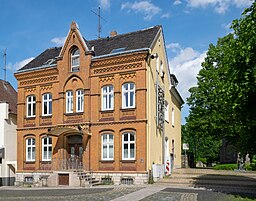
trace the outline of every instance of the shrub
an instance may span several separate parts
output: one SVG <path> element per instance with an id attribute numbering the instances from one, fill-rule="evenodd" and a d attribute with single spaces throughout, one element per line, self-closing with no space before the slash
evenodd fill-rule
<path id="1" fill-rule="evenodd" d="M 218 170 L 233 170 L 238 168 L 237 164 L 218 164 L 216 165 L 215 165 L 213 169 Z"/>

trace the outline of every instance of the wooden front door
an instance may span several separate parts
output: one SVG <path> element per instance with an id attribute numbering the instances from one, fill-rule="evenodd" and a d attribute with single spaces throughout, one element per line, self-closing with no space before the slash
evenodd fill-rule
<path id="1" fill-rule="evenodd" d="M 60 174 L 58 175 L 59 179 L 59 185 L 69 185 L 69 174 Z"/>

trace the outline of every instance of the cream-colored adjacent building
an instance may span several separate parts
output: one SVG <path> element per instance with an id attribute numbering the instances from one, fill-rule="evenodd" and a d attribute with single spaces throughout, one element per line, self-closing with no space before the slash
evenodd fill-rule
<path id="1" fill-rule="evenodd" d="M 0 79 L 0 186 L 5 186 L 14 185 L 15 180 L 15 176 L 17 161 L 17 130 L 16 132 L 17 124 L 17 109 L 16 105 L 17 97 L 17 93 L 14 89 L 10 84 L 10 83 Z"/>

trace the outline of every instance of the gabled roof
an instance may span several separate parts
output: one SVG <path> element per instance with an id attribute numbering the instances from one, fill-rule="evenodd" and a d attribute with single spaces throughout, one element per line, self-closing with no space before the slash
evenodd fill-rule
<path id="1" fill-rule="evenodd" d="M 150 28 L 124 34 L 120 34 L 112 37 L 103 38 L 95 40 L 88 41 L 84 39 L 85 42 L 90 49 L 94 49 L 95 57 L 99 57 L 111 55 L 113 52 L 124 53 L 128 51 L 132 51 L 139 50 L 145 48 L 150 48 L 156 37 L 161 28 L 160 24 L 159 26 L 150 27 Z M 17 73 L 24 71 L 28 71 L 33 69 L 38 68 L 50 67 L 56 65 L 56 57 L 58 57 L 62 48 L 63 47 L 57 47 L 51 48 L 46 50 L 30 62 L 20 69 L 19 69 Z"/>
<path id="2" fill-rule="evenodd" d="M 5 81 L 0 79 L 0 102 L 5 102 L 9 104 L 9 112 L 15 114 L 17 114 L 17 93 L 16 91 L 9 82 Z"/>

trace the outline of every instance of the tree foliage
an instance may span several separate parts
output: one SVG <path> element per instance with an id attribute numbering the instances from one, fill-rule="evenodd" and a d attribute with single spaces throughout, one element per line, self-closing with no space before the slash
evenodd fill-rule
<path id="1" fill-rule="evenodd" d="M 197 153 L 202 157 L 206 156 L 208 157 L 217 158 L 222 138 L 228 139 L 227 140 L 238 147 L 236 148 L 243 153 L 256 153 L 256 2 L 254 1 L 251 6 L 244 11 L 241 18 L 233 21 L 232 26 L 234 32 L 227 35 L 219 39 L 216 45 L 210 44 L 205 60 L 202 64 L 202 68 L 199 73 L 197 79 L 197 86 L 189 89 L 191 95 L 187 100 L 190 107 L 190 111 L 185 128 L 188 142 L 194 140 L 194 145 L 197 139 L 198 141 L 196 146 L 200 146 L 203 150 Z"/>

